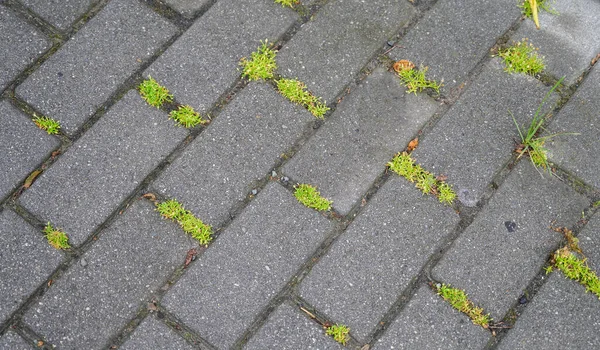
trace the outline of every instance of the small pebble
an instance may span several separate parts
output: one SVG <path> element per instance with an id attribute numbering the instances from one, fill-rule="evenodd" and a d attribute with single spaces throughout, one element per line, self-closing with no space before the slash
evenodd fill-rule
<path id="1" fill-rule="evenodd" d="M 272 171 L 271 175 L 272 177 L 276 177 L 277 175 L 278 174 L 274 171 Z"/>
<path id="2" fill-rule="evenodd" d="M 251 191 L 252 195 L 256 195 L 258 191 L 255 189 L 254 189 Z"/>
<path id="3" fill-rule="evenodd" d="M 289 178 L 288 177 L 284 177 L 282 178 L 283 182 L 288 182 L 289 180 Z"/>
<path id="4" fill-rule="evenodd" d="M 81 257 L 80 264 L 82 267 L 86 267 L 88 265 L 87 261 L 83 258 L 82 259 Z"/>
<path id="5" fill-rule="evenodd" d="M 394 42 L 392 41 L 387 41 L 387 45 L 390 46 L 394 46 Z"/>
<path id="6" fill-rule="evenodd" d="M 522 304 L 526 304 L 528 301 L 526 297 L 524 296 L 523 296 L 519 299 L 519 303 Z"/>

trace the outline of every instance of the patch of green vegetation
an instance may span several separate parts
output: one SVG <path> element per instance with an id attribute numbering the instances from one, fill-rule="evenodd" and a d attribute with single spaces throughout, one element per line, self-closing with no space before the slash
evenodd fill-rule
<path id="1" fill-rule="evenodd" d="M 537 0 L 537 7 L 551 14 L 558 15 L 560 14 L 552 6 L 553 0 Z M 524 0 L 518 7 L 520 8 L 523 15 L 528 18 L 533 18 L 533 13 L 530 1 L 528 0 Z"/>
<path id="2" fill-rule="evenodd" d="M 463 290 L 457 289 L 445 284 L 437 284 L 436 286 L 437 292 L 443 299 L 450 303 L 451 306 L 467 315 L 471 319 L 473 323 L 487 329 L 491 321 L 489 314 L 484 314 L 483 309 L 474 305 L 468 298 L 466 294 Z"/>
<path id="3" fill-rule="evenodd" d="M 268 45 L 268 40 L 265 40 L 257 50 L 251 54 L 251 59 L 249 60 L 244 57 L 240 61 L 240 65 L 243 67 L 242 76 L 248 78 L 250 81 L 263 79 L 264 80 L 273 78 L 273 73 L 277 67 L 275 59 L 277 51 L 272 49 L 272 44 Z"/>
<path id="4" fill-rule="evenodd" d="M 282 78 L 282 79 L 277 80 L 277 86 L 280 93 L 294 103 L 300 104 L 306 108 L 316 117 L 322 120 L 324 115 L 330 108 L 320 101 L 320 99 L 308 91 L 305 84 L 295 79 L 286 79 Z"/>
<path id="5" fill-rule="evenodd" d="M 580 259 L 566 247 L 560 249 L 555 253 L 553 258 L 555 267 L 562 271 L 567 277 L 580 283 L 586 288 L 586 292 L 591 292 L 597 296 L 600 300 L 600 280 L 595 272 L 590 269 L 585 259 Z"/>
<path id="6" fill-rule="evenodd" d="M 170 111 L 169 117 L 177 122 L 182 126 L 186 128 L 190 128 L 195 126 L 199 124 L 205 124 L 208 122 L 201 117 L 199 113 L 194 110 L 191 106 L 187 105 L 180 105 L 177 110 Z"/>
<path id="7" fill-rule="evenodd" d="M 522 41 L 515 43 L 511 46 L 499 52 L 499 56 L 503 58 L 506 66 L 505 71 L 510 73 L 515 72 L 534 75 L 544 70 L 545 66 L 542 58 L 538 56 L 536 52 L 539 48 L 535 48 L 525 37 Z"/>
<path id="8" fill-rule="evenodd" d="M 166 102 L 173 102 L 173 96 L 168 90 L 168 89 L 158 84 L 159 83 L 150 76 L 145 80 L 138 87 L 140 94 L 145 101 L 150 105 L 159 108 Z"/>
<path id="9" fill-rule="evenodd" d="M 58 134 L 59 131 L 61 126 L 59 122 L 51 118 L 47 117 L 43 117 L 35 116 L 33 120 L 34 123 L 41 129 L 47 132 L 48 134 L 53 135 Z"/>
<path id="10" fill-rule="evenodd" d="M 407 152 L 403 152 L 396 155 L 387 165 L 392 171 L 405 178 L 412 183 L 416 183 L 416 187 L 420 189 L 425 194 L 431 194 L 436 195 L 441 203 L 450 205 L 454 202 L 456 195 L 451 186 L 443 181 L 439 180 L 431 173 L 425 170 L 420 165 L 415 164 L 415 160 L 411 158 Z"/>
<path id="11" fill-rule="evenodd" d="M 314 187 L 308 184 L 298 184 L 295 188 L 294 194 L 298 201 L 310 208 L 315 209 L 319 211 L 326 211 L 331 209 L 332 201 L 325 198 L 321 197 L 320 192 Z"/>
<path id="12" fill-rule="evenodd" d="M 299 0 L 275 0 L 275 3 L 279 3 L 280 4 L 284 7 L 286 7 L 286 6 L 291 8 L 295 5 L 299 3 Z"/>
<path id="13" fill-rule="evenodd" d="M 349 334 L 350 330 L 347 326 L 338 324 L 330 326 L 326 330 L 326 334 L 331 336 L 335 339 L 334 340 L 343 345 L 345 345 L 349 338 Z"/>
<path id="14" fill-rule="evenodd" d="M 418 70 L 414 68 L 412 69 L 402 69 L 397 72 L 400 78 L 402 83 L 406 86 L 408 93 L 414 93 L 421 92 L 427 88 L 432 88 L 438 95 L 440 89 L 443 84 L 426 78 L 426 74 L 428 67 L 421 66 Z"/>
<path id="15" fill-rule="evenodd" d="M 594 203 L 593 204 L 593 208 L 596 208 L 600 207 L 600 200 Z"/>
<path id="16" fill-rule="evenodd" d="M 48 222 L 43 230 L 44 234 L 50 245 L 56 249 L 67 249 L 71 248 L 68 242 L 68 237 L 65 233 L 60 230 L 55 228 Z"/>
<path id="17" fill-rule="evenodd" d="M 178 223 L 186 233 L 190 234 L 194 238 L 202 245 L 208 245 L 212 240 L 212 228 L 197 218 L 189 211 L 184 208 L 182 204 L 175 200 L 171 199 L 157 204 L 157 211 L 164 217 L 172 220 Z"/>

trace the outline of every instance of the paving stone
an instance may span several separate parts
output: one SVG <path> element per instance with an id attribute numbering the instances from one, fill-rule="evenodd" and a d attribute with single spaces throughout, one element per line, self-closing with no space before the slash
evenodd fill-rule
<path id="1" fill-rule="evenodd" d="M 182 350 L 192 350 L 194 348 L 172 330 L 161 322 L 152 317 L 147 317 L 138 327 L 131 336 L 120 348 L 124 350 L 136 350 L 159 349 Z"/>
<path id="2" fill-rule="evenodd" d="M 39 177 L 32 187 L 23 193 L 20 200 L 25 207 L 45 221 L 49 221 L 66 232 L 75 245 L 82 243 L 171 151 L 186 137 L 187 133 L 184 129 L 176 127 L 165 113 L 149 106 L 141 99 L 135 90 L 131 90 L 104 116 L 46 171 Z"/>
<path id="3" fill-rule="evenodd" d="M 347 214 L 380 174 L 385 170 L 386 164 L 395 154 L 404 148 L 424 123 L 429 119 L 436 109 L 436 102 L 424 95 L 407 94 L 401 85 L 398 78 L 382 69 L 378 69 L 341 103 L 338 108 L 317 133 L 283 169 L 284 173 L 292 177 L 295 181 L 317 185 L 322 195 L 333 200 L 333 207 L 343 215 Z"/>
<path id="4" fill-rule="evenodd" d="M 17 334 L 11 331 L 6 332 L 0 339 L 0 349 L 7 350 L 30 350 L 34 348 Z"/>
<path id="5" fill-rule="evenodd" d="M 587 262 L 590 268 L 595 271 L 600 275 L 600 215 L 596 214 L 589 222 L 578 236 L 580 246 L 587 258 Z"/>
<path id="6" fill-rule="evenodd" d="M 305 127 L 313 118 L 306 110 L 287 101 L 267 84 L 252 83 L 239 93 L 233 101 L 211 124 L 159 178 L 153 186 L 159 192 L 177 199 L 196 215 L 215 227 L 221 226 L 229 217 L 229 212 L 234 204 L 239 204 L 251 190 L 254 183 L 267 175 L 282 153 L 286 152 L 300 135 Z"/>
<path id="7" fill-rule="evenodd" d="M 18 109 L 12 106 L 8 101 L 2 100 L 0 103 L 0 141 L 0 154 L 2 154 L 0 161 L 0 192 L 0 199 L 5 197 L 39 165 L 49 156 L 53 149 L 55 149 L 61 144 L 58 140 L 36 127 L 34 123 L 27 120 Z"/>
<path id="8" fill-rule="evenodd" d="M 550 133 L 570 132 L 579 133 L 579 135 L 566 135 L 553 138 L 547 143 L 549 160 L 563 167 L 596 188 L 600 188 L 600 155 L 598 151 L 600 147 L 600 102 L 600 68 L 597 64 L 590 73 L 585 81 L 562 109 L 552 122 L 549 128 Z"/>
<path id="9" fill-rule="evenodd" d="M 301 205 L 290 192 L 275 183 L 270 183 L 228 228 L 219 237 L 163 299 L 163 305 L 187 325 L 195 330 L 204 338 L 219 348 L 229 348 L 251 323 L 257 315 L 281 289 L 302 264 L 316 248 L 333 226 L 329 221 L 316 212 Z M 200 302 L 181 302 L 185 300 L 197 300 L 198 296 L 202 296 Z"/>
<path id="10" fill-rule="evenodd" d="M 278 55 L 278 72 L 285 77 L 296 78 L 305 83 L 309 90 L 326 101 L 331 102 L 349 82 L 353 80 L 361 69 L 386 42 L 389 38 L 396 34 L 411 18 L 415 13 L 414 9 L 407 1 L 361 0 L 339 0 L 327 2 L 312 21 L 303 25 L 301 30 L 284 46 Z"/>
<path id="11" fill-rule="evenodd" d="M 427 286 L 422 286 L 415 294 L 409 303 L 373 348 L 373 350 L 390 349 L 454 349 L 458 350 L 475 349 L 482 349 L 490 337 L 490 332 L 472 323 L 466 315 L 454 309 Z"/>
<path id="12" fill-rule="evenodd" d="M 111 337 L 134 317 L 142 302 L 154 291 L 161 287 L 169 275 L 182 264 L 188 249 L 195 245 L 179 228 L 175 223 L 162 219 L 149 201 L 139 200 L 129 207 L 126 212 L 115 221 L 83 256 L 87 263 L 86 267 L 76 263 L 48 290 L 41 300 L 25 314 L 24 321 L 37 333 L 43 335 L 48 341 L 61 349 L 104 349 Z"/>
<path id="13" fill-rule="evenodd" d="M 187 17 L 193 17 L 195 13 L 204 7 L 211 3 L 211 0 L 166 0 L 165 2 L 174 9 L 183 15 Z"/>
<path id="14" fill-rule="evenodd" d="M 484 209 L 454 243 L 453 247 L 445 254 L 433 271 L 433 277 L 437 280 L 465 290 L 473 302 L 491 314 L 493 319 L 500 320 L 548 258 L 562 236 L 549 228 L 553 221 L 557 225 L 571 227 L 580 217 L 582 210 L 589 205 L 589 201 L 553 176 L 546 174 L 542 177 L 526 158 L 517 165 Z"/>
<path id="15" fill-rule="evenodd" d="M 391 51 L 390 55 L 394 60 L 407 59 L 418 65 L 422 64 L 430 68 L 427 73 L 428 78 L 439 81 L 443 80 L 444 85 L 443 90 L 448 90 L 464 82 L 469 72 L 474 69 L 478 62 L 485 57 L 498 38 L 502 36 L 519 17 L 520 11 L 513 0 L 486 1 L 469 0 L 460 2 L 446 1 L 438 1 L 432 9 L 426 12 L 424 16 L 407 34 L 399 43 L 403 48 Z"/>
<path id="16" fill-rule="evenodd" d="M 244 349 L 253 350 L 273 349 L 288 350 L 307 350 L 330 349 L 342 349 L 343 347 L 332 339 L 333 338 L 326 335 L 322 327 L 315 322 L 311 320 L 296 309 L 284 303 L 274 311 L 269 317 L 268 321 L 246 345 Z"/>
<path id="17" fill-rule="evenodd" d="M 51 46 L 50 42 L 39 32 L 18 17 L 11 11 L 0 4 L 0 37 L 0 52 L 2 52 L 2 59 L 0 63 L 0 92 L 24 69 L 30 64 L 47 49 Z"/>
<path id="18" fill-rule="evenodd" d="M 566 279 L 560 272 L 554 272 L 546 283 L 519 317 L 515 325 L 501 342 L 497 349 L 502 350 L 516 350 L 521 349 L 534 350 L 557 349 L 596 349 L 600 343 L 600 334 L 598 330 L 600 326 L 600 303 L 597 297 L 590 293 L 585 293 L 585 287 L 573 281 Z"/>
<path id="19" fill-rule="evenodd" d="M 518 140 L 520 140 L 518 131 L 510 114 L 511 111 L 520 126 L 526 127 L 531 121 L 540 103 L 550 89 L 531 77 L 519 74 L 506 74 L 499 60 L 493 60 L 488 63 L 483 71 L 461 97 L 448 111 L 427 137 L 422 139 L 413 156 L 424 168 L 436 174 L 445 174 L 456 191 L 459 199 L 465 206 L 475 206 L 493 177 L 510 158 Z M 547 102 L 542 111 L 550 110 L 552 104 Z M 556 101 L 555 95 L 550 101 Z"/>
<path id="20" fill-rule="evenodd" d="M 61 30 L 66 30 L 76 20 L 85 14 L 96 1 L 97 0 L 23 0 L 22 3 L 35 12 L 51 24 Z"/>
<path id="21" fill-rule="evenodd" d="M 41 284 L 47 279 L 62 261 L 62 254 L 52 248 L 43 238 L 41 233 L 37 231 L 11 210 L 6 209 L 0 212 L 0 246 L 4 248 L 0 253 L 0 299 L 0 323 L 4 322 L 35 290 Z"/>
<path id="22" fill-rule="evenodd" d="M 353 335 L 364 340 L 407 285 L 417 274 L 438 246 L 438 242 L 451 232 L 458 223 L 459 217 L 451 208 L 440 204 L 434 196 L 423 196 L 421 192 L 403 178 L 393 176 L 378 192 L 361 214 L 313 269 L 300 286 L 300 295 L 317 309 L 335 320 L 348 325 Z"/>
<path id="23" fill-rule="evenodd" d="M 72 135 L 96 110 L 145 60 L 149 59 L 160 46 L 176 32 L 175 27 L 150 9 L 136 0 L 113 0 L 58 51 L 16 89 L 17 94 L 44 114 L 60 121 L 66 134 Z"/>
<path id="24" fill-rule="evenodd" d="M 553 15 L 543 10 L 539 12 L 539 18 L 541 29 L 536 29 L 533 21 L 528 19 L 523 22 L 512 38 L 516 41 L 526 38 L 536 47 L 540 47 L 539 53 L 545 57 L 546 67 L 545 71 L 557 77 L 566 76 L 565 83 L 572 84 L 589 66 L 590 62 L 600 51 L 600 26 L 598 26 L 598 18 L 600 18 L 600 3 L 596 0 L 575 0 L 573 1 L 560 1 L 550 2 L 551 6 L 558 11 L 560 15 Z"/>
<path id="25" fill-rule="evenodd" d="M 293 11 L 271 1 L 259 0 L 221 0 L 214 5 L 163 54 L 144 73 L 150 75 L 172 92 L 178 101 L 192 106 L 201 113 L 209 109 L 227 89 L 231 87 L 240 75 L 239 62 L 242 57 L 247 57 L 261 45 L 260 41 L 267 39 L 274 43 L 294 23 L 298 16 Z"/>

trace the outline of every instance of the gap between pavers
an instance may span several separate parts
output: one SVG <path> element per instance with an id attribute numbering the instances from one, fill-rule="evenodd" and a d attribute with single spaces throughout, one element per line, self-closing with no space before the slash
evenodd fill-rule
<path id="1" fill-rule="evenodd" d="M 74 21 L 81 17 L 98 1 L 94 0 L 22 0 L 23 4 L 31 9 L 49 23 L 61 30 L 64 31 L 68 29 Z"/>
<path id="2" fill-rule="evenodd" d="M 147 316 L 135 330 L 130 337 L 119 349 L 126 350 L 154 349 L 171 350 L 191 350 L 195 349 L 176 333 L 162 322 L 151 316 Z"/>

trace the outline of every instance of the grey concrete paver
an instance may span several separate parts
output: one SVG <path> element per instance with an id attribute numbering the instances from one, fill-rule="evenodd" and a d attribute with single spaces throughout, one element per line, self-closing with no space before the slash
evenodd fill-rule
<path id="1" fill-rule="evenodd" d="M 570 227 L 580 218 L 582 210 L 590 204 L 588 200 L 551 175 L 545 174 L 543 178 L 533 167 L 527 158 L 519 163 L 489 202 L 484 210 L 454 243 L 452 248 L 446 253 L 432 272 L 435 279 L 459 289 L 464 289 L 475 304 L 482 307 L 496 320 L 500 320 L 508 310 L 512 303 L 517 300 L 529 282 L 538 272 L 562 236 L 548 227 L 552 224 Z"/>
<path id="2" fill-rule="evenodd" d="M 378 341 L 372 350 L 397 349 L 448 350 L 452 349 L 459 350 L 482 349 L 491 337 L 490 332 L 472 323 L 469 317 L 453 308 L 439 296 L 427 286 L 421 286 L 397 319 L 391 324 L 385 334 Z"/>
<path id="3" fill-rule="evenodd" d="M 0 93 L 7 85 L 13 79 L 47 49 L 51 46 L 50 41 L 41 33 L 21 19 L 13 12 L 0 4 L 0 52 L 2 52 L 2 58 L 0 61 Z"/>
<path id="4" fill-rule="evenodd" d="M 498 38 L 502 36 L 519 17 L 520 12 L 515 0 L 484 1 L 475 0 L 457 1 L 438 1 L 408 33 L 399 43 L 403 48 L 393 50 L 390 55 L 394 60 L 407 59 L 418 65 L 429 66 L 428 77 L 439 81 L 443 80 L 445 86 L 442 90 L 447 90 L 457 86 L 465 81 L 469 73 L 487 54 Z"/>
<path id="5" fill-rule="evenodd" d="M 0 212 L 0 245 L 3 249 L 0 253 L 0 300 L 0 323 L 4 322 L 35 290 L 39 286 L 47 279 L 58 266 L 62 260 L 62 254 L 55 250 L 46 242 L 41 233 L 37 231 L 11 210 L 5 209 Z"/>
<path id="6" fill-rule="evenodd" d="M 267 0 L 221 0 L 214 5 L 167 50 L 145 72 L 170 90 L 178 101 L 192 106 L 201 113 L 207 111 L 241 74 L 237 69 L 241 58 L 247 57 L 261 45 L 260 41 L 267 39 L 273 43 L 297 20 L 297 15 L 291 10 Z"/>
<path id="7" fill-rule="evenodd" d="M 552 138 L 548 144 L 548 156 L 551 162 L 558 164 L 593 186 L 600 189 L 600 155 L 598 151 L 600 147 L 600 99 L 600 68 L 596 65 L 592 70 L 583 84 L 553 120 L 549 128 L 549 134 L 562 133 L 575 133 L 579 135 L 565 135 Z"/>
<path id="8" fill-rule="evenodd" d="M 334 341 L 332 337 L 327 336 L 323 327 L 302 314 L 298 309 L 286 304 L 282 304 L 270 315 L 268 320 L 253 338 L 251 338 L 244 348 L 250 350 L 278 349 L 283 350 L 309 350 L 332 349 L 342 349 L 341 345 Z"/>
<path id="9" fill-rule="evenodd" d="M 360 70 L 378 50 L 408 22 L 415 13 L 414 9 L 407 1 L 394 1 L 374 0 L 370 1 L 352 0 L 341 1 L 337 0 L 328 2 L 311 21 L 303 25 L 301 30 L 284 46 L 278 56 L 278 72 L 285 77 L 296 78 L 305 83 L 311 92 L 329 102 L 340 93 L 346 84 L 353 80 Z"/>
<path id="10" fill-rule="evenodd" d="M 251 323 L 257 315 L 286 283 L 301 265 L 317 247 L 332 227 L 331 223 L 318 213 L 301 205 L 291 193 L 276 183 L 270 183 L 242 213 L 219 237 L 168 293 L 163 299 L 164 306 L 187 325 L 195 330 L 204 338 L 219 348 L 229 348 Z M 197 300 L 197 302 L 181 302 L 185 300 Z"/>
<path id="11" fill-rule="evenodd" d="M 195 245 L 181 230 L 177 225 L 161 218 L 151 203 L 144 200 L 138 200 L 108 228 L 87 253 L 66 272 L 24 316 L 24 322 L 54 345 L 64 349 L 103 349 L 112 336 L 132 319 L 145 299 L 165 283 L 166 279 L 175 269 L 183 263 L 187 250 Z"/>
<path id="12" fill-rule="evenodd" d="M 141 182 L 188 134 L 184 129 L 176 127 L 166 114 L 146 104 L 135 90 L 131 90 L 101 119 L 46 171 L 37 180 L 31 188 L 24 192 L 20 199 L 21 203 L 33 213 L 65 231 L 75 245 L 82 243 Z"/>
<path id="13" fill-rule="evenodd" d="M 139 325 L 130 337 L 120 348 L 123 350 L 145 350 L 152 349 L 189 350 L 195 349 L 191 345 L 164 324 L 153 317 L 149 316 Z"/>
<path id="14" fill-rule="evenodd" d="M 404 179 L 395 176 L 382 187 L 364 210 L 338 239 L 327 255 L 323 257 L 301 284 L 299 290 L 300 295 L 316 308 L 338 322 L 348 325 L 355 336 L 364 340 L 380 319 L 420 270 L 438 246 L 440 241 L 453 230 L 458 223 L 459 217 L 452 209 L 439 203 L 434 196 L 425 196 L 410 183 Z"/>
<path id="15" fill-rule="evenodd" d="M 550 89 L 531 77 L 519 74 L 509 74 L 503 71 L 503 64 L 498 60 L 494 59 L 487 64 L 482 72 L 461 97 L 448 111 L 427 137 L 422 139 L 413 156 L 424 168 L 436 174 L 445 174 L 454 187 L 459 199 L 465 206 L 475 206 L 493 177 L 510 158 L 515 147 L 520 140 L 518 131 L 510 114 L 511 112 L 520 126 L 526 130 L 543 98 Z M 557 101 L 555 96 L 545 104 L 542 111 L 549 111 L 552 106 L 551 101 Z"/>
<path id="16" fill-rule="evenodd" d="M 548 3 L 560 14 L 556 15 L 543 11 L 539 11 L 540 30 L 536 29 L 532 20 L 528 19 L 523 22 L 517 31 L 512 37 L 515 42 L 527 37 L 534 46 L 539 48 L 539 54 L 543 56 L 546 64 L 545 71 L 559 78 L 565 76 L 565 83 L 569 85 L 574 83 L 577 79 L 589 65 L 591 60 L 600 52 L 600 27 L 597 22 L 600 17 L 600 3 L 595 0 L 575 0 L 571 1 L 557 1 Z"/>
<path id="17" fill-rule="evenodd" d="M 85 14 L 97 0 L 22 0 L 23 4 L 39 15 L 51 24 L 61 30 L 66 30 L 76 20 Z"/>
<path id="18" fill-rule="evenodd" d="M 211 0 L 166 0 L 165 2 L 174 9 L 186 17 L 193 17 L 195 13 L 204 7 L 210 4 Z"/>
<path id="19" fill-rule="evenodd" d="M 14 107 L 6 100 L 1 100 L 0 105 L 0 146 L 0 179 L 0 199 L 5 197 L 39 165 L 50 155 L 50 153 L 60 145 L 59 141 L 45 132 L 36 127 L 34 123 L 28 120 L 18 109 Z"/>
<path id="20" fill-rule="evenodd" d="M 30 350 L 34 348 L 29 344 L 22 338 L 16 333 L 11 331 L 9 331 L 0 337 L 0 349 L 5 350 Z"/>
<path id="21" fill-rule="evenodd" d="M 70 135 L 74 134 L 96 110 L 144 61 L 150 58 L 159 47 L 175 33 L 175 27 L 138 1 L 130 0 L 113 0 L 58 51 L 16 89 L 16 93 L 33 106 L 46 115 L 60 121 L 65 132 Z"/>
<path id="22" fill-rule="evenodd" d="M 578 236 L 580 248 L 582 249 L 587 259 L 587 262 L 590 268 L 600 275 L 600 215 L 596 214 L 589 222 Z"/>
<path id="23" fill-rule="evenodd" d="M 289 103 L 268 84 L 252 83 L 236 96 L 236 98 L 211 124 L 157 180 L 152 186 L 159 192 L 177 199 L 196 215 L 215 227 L 221 226 L 230 216 L 230 209 L 245 198 L 255 182 L 265 177 L 282 153 L 286 152 L 313 118 L 304 108 Z"/>
<path id="24" fill-rule="evenodd" d="M 295 181 L 317 185 L 322 195 L 332 200 L 334 209 L 345 215 L 368 189 L 376 178 L 385 170 L 386 164 L 396 153 L 403 149 L 421 127 L 433 114 L 436 108 L 436 102 L 424 95 L 407 94 L 401 85 L 398 78 L 382 69 L 378 69 L 361 84 L 356 91 L 345 99 L 327 122 L 283 169 L 284 173 L 292 177 Z"/>

